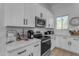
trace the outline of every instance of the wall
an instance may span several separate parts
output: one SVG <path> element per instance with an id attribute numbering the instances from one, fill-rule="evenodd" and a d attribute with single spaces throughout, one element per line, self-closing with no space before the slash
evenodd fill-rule
<path id="1" fill-rule="evenodd" d="M 6 44 L 5 46 L 6 39 L 5 35 L 6 37 L 6 30 L 4 26 L 3 27 L 4 23 L 3 24 L 4 20 L 4 9 L 3 4 L 0 3 L 0 55 L 5 55 L 6 53 Z"/>
<path id="2" fill-rule="evenodd" d="M 52 5 L 51 9 L 53 13 L 55 18 L 55 21 L 57 16 L 63 16 L 63 15 L 68 15 L 69 16 L 69 21 L 72 17 L 79 17 L 79 4 L 78 3 L 57 3 Z M 64 35 L 69 35 L 68 31 L 71 26 L 69 25 L 69 28 L 67 30 L 57 30 L 55 29 L 55 32 L 56 34 L 64 34 Z M 72 27 L 72 28 L 76 28 L 76 27 Z M 56 25 L 56 22 L 55 22 L 55 25 Z M 77 28 L 78 28 L 78 27 Z"/>
<path id="3" fill-rule="evenodd" d="M 45 8 L 49 10 L 51 13 L 51 4 L 53 3 L 40 3 L 38 4 Z"/>

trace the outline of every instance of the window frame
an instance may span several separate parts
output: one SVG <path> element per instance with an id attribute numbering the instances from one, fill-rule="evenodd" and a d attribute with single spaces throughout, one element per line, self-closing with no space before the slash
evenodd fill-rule
<path id="1" fill-rule="evenodd" d="M 68 30 L 69 28 L 69 16 L 68 15 L 65 15 L 61 16 L 57 16 L 56 18 L 56 22 L 55 26 L 56 30 Z M 59 17 L 63 18 L 65 16 L 68 16 L 67 25 L 68 23 L 67 27 L 68 25 L 67 29 L 63 28 L 63 19 L 62 20 L 62 24 L 61 22 L 62 26 L 61 24 L 61 29 L 58 29 L 57 26 L 57 18 Z"/>

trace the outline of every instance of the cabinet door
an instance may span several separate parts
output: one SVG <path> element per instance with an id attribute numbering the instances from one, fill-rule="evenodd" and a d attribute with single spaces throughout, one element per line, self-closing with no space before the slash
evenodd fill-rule
<path id="1" fill-rule="evenodd" d="M 41 53 L 41 49 L 40 42 L 36 42 L 38 43 L 35 43 L 27 47 L 27 50 L 28 56 L 40 56 L 41 55 L 40 51 Z"/>
<path id="2" fill-rule="evenodd" d="M 71 41 L 71 45 L 70 50 L 73 52 L 79 53 L 79 38 L 73 38 Z"/>
<path id="3" fill-rule="evenodd" d="M 55 46 L 56 40 L 54 36 L 51 38 L 51 50 L 55 48 Z"/>
<path id="4" fill-rule="evenodd" d="M 3 55 L 3 56 L 6 55 L 6 38 L 5 35 L 6 37 L 6 32 L 5 27 L 1 26 L 0 27 L 0 56 Z M 1 8 L 1 5 L 0 7 Z M 2 9 L 0 9 L 0 10 L 1 10 Z"/>
<path id="5" fill-rule="evenodd" d="M 68 44 L 68 38 L 66 37 L 61 37 L 60 44 L 61 46 L 60 47 L 67 50 L 69 49 Z"/>
<path id="6" fill-rule="evenodd" d="M 50 11 L 46 9 L 45 15 L 46 17 L 45 16 L 46 20 L 46 28 L 54 28 L 54 21 L 53 14 L 49 12 Z"/>
<path id="7" fill-rule="evenodd" d="M 24 4 L 18 3 L 20 4 L 14 3 L 13 4 L 11 3 L 9 4 L 5 4 L 5 25 L 8 26 L 18 26 L 23 25 L 24 13 Z"/>
<path id="8" fill-rule="evenodd" d="M 36 8 L 35 12 L 36 10 L 35 15 L 35 16 L 40 17 L 41 17 L 40 13 L 41 14 L 43 9 L 42 8 L 39 4 L 35 4 L 35 10 Z"/>
<path id="9" fill-rule="evenodd" d="M 24 14 L 25 20 L 27 20 L 26 26 L 27 25 L 30 27 L 35 27 L 35 5 L 32 3 L 26 3 L 28 4 L 24 4 Z"/>
<path id="10" fill-rule="evenodd" d="M 46 8 L 45 7 L 41 7 L 41 13 L 43 13 L 43 17 L 46 21 L 46 28 L 53 28 L 54 22 L 53 24 L 54 17 L 53 19 L 53 14 Z"/>
<path id="11" fill-rule="evenodd" d="M 56 47 L 58 47 L 64 49 L 69 50 L 68 42 L 69 42 L 68 38 L 61 36 L 56 36 Z"/>
<path id="12" fill-rule="evenodd" d="M 53 25 L 53 16 L 51 16 L 51 14 L 48 9 L 47 9 L 43 7 L 42 6 L 41 12 L 43 13 L 43 17 L 46 21 L 46 28 L 53 28 L 52 23 Z"/>
<path id="13" fill-rule="evenodd" d="M 27 56 L 33 56 L 33 45 L 28 46 L 26 47 L 27 49 Z"/>
<path id="14" fill-rule="evenodd" d="M 61 36 L 56 39 L 59 39 L 59 43 L 56 45 L 60 44 L 59 47 L 60 48 L 68 50 L 70 50 L 70 46 L 71 42 L 70 40 L 72 39 L 67 37 Z"/>
<path id="15" fill-rule="evenodd" d="M 46 20 L 46 28 L 53 28 L 53 23 L 54 25 L 53 20 L 54 20 L 53 17 L 52 13 L 49 12 L 49 10 L 43 7 L 38 4 L 36 6 L 36 16 L 41 17 L 40 15 L 42 12 L 42 18 Z"/>
<path id="16" fill-rule="evenodd" d="M 8 52 L 8 55 L 13 56 L 27 56 L 28 55 L 27 52 L 26 47 L 22 47 L 24 48 L 19 48 Z"/>
<path id="17" fill-rule="evenodd" d="M 56 47 L 59 47 L 60 49 L 60 42 L 61 38 L 59 36 L 55 36 L 56 43 Z"/>
<path id="18" fill-rule="evenodd" d="M 34 44 L 33 47 L 34 47 L 33 52 L 34 56 L 40 56 L 41 54 L 41 46 L 40 42 L 38 42 Z"/>

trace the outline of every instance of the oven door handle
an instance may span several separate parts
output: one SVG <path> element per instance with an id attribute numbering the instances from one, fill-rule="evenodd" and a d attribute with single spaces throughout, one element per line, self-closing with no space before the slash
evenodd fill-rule
<path id="1" fill-rule="evenodd" d="M 44 43 L 51 40 L 51 39 L 47 40 L 42 41 L 42 43 Z"/>

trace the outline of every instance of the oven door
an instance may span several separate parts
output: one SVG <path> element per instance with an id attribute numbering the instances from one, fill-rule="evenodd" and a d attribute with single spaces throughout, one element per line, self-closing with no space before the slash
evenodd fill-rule
<path id="1" fill-rule="evenodd" d="M 51 48 L 51 40 L 47 40 L 49 41 L 44 42 L 46 41 L 43 42 L 42 40 L 41 45 L 41 55 L 42 55 L 48 50 Z"/>

